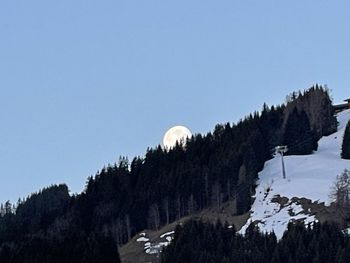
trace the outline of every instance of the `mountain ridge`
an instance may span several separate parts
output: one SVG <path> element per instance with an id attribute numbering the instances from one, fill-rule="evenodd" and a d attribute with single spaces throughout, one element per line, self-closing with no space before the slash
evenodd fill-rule
<path id="1" fill-rule="evenodd" d="M 315 86 L 303 93 L 295 94 L 286 105 L 268 107 L 265 103 L 261 113 L 256 112 L 235 124 L 217 125 L 212 133 L 205 135 L 197 134 L 187 141 L 185 145 L 177 145 L 169 151 L 165 151 L 160 146 L 153 149 L 148 149 L 144 158 L 135 157 L 130 164 L 127 158 L 121 158 L 118 163 L 106 167 L 94 176 L 88 178 L 85 189 L 82 193 L 54 203 L 56 192 L 47 188 L 44 200 L 41 191 L 20 202 L 16 208 L 8 207 L 0 214 L 0 247 L 8 245 L 15 250 L 26 243 L 31 250 L 30 241 L 34 236 L 43 242 L 54 239 L 61 240 L 77 240 L 77 244 L 85 242 L 84 238 L 88 238 L 92 243 L 104 237 L 119 245 L 125 244 L 145 229 L 157 230 L 184 217 L 212 209 L 219 211 L 224 209 L 225 204 L 230 203 L 231 209 L 230 214 L 237 216 L 245 214 L 253 202 L 252 195 L 255 189 L 258 172 L 262 170 L 265 162 L 271 158 L 271 149 L 285 141 L 287 132 L 293 141 L 287 143 L 297 143 L 300 147 L 294 151 L 298 154 L 310 153 L 317 147 L 315 141 L 334 130 L 335 119 L 333 115 L 333 107 L 327 90 L 319 86 Z M 52 210 L 51 221 L 47 222 L 45 200 L 61 209 Z M 298 119 L 304 120 L 298 124 Z M 320 119 L 321 123 L 314 123 Z M 26 212 L 24 216 L 21 210 Z"/>

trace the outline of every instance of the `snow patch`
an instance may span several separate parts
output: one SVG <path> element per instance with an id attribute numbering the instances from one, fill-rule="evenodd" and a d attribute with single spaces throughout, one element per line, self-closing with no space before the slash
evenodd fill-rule
<path id="1" fill-rule="evenodd" d="M 146 233 L 140 233 L 139 235 L 140 237 L 135 241 L 140 242 L 144 242 L 144 249 L 145 253 L 153 255 L 153 254 L 157 254 L 161 253 L 162 249 L 170 244 L 173 239 L 174 231 L 170 231 L 172 232 L 167 232 L 161 235 L 160 238 L 161 239 L 165 239 L 165 241 L 157 242 L 150 242 L 150 238 L 147 237 Z"/>
<path id="2" fill-rule="evenodd" d="M 168 242 L 162 242 L 151 244 L 148 246 L 146 247 L 145 245 L 145 252 L 148 254 L 157 254 L 161 253 L 162 249 L 170 244 L 169 240 Z"/>
<path id="3" fill-rule="evenodd" d="M 164 238 L 166 236 L 172 235 L 176 232 L 174 231 L 170 231 L 172 232 L 168 232 L 161 235 L 160 238 Z"/>
<path id="4" fill-rule="evenodd" d="M 149 241 L 149 238 L 141 237 L 136 240 L 138 242 L 145 242 Z"/>

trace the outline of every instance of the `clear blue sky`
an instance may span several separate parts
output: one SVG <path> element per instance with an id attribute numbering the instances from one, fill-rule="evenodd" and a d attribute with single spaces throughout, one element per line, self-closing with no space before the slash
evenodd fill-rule
<path id="1" fill-rule="evenodd" d="M 147 147 L 157 145 L 168 128 L 177 124 L 187 125 L 194 133 L 207 133 L 218 123 L 233 122 L 253 111 L 261 109 L 263 102 L 270 104 L 282 103 L 286 95 L 295 90 L 306 89 L 315 83 L 328 84 L 336 101 L 350 96 L 350 34 L 350 1 L 293 1 L 267 0 L 223 1 L 187 0 L 107 1 L 67 0 L 53 1 L 3 0 L 0 4 L 0 166 L 0 202 L 26 196 L 32 192 L 54 183 L 67 183 L 73 192 L 81 192 L 87 178 L 106 164 L 115 162 L 119 155 L 135 156 L 144 154 Z"/>

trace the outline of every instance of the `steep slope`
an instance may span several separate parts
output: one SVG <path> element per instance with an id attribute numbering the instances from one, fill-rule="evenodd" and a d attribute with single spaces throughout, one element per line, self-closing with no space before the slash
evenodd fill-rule
<path id="1" fill-rule="evenodd" d="M 339 124 L 337 132 L 328 136 L 322 138 L 318 141 L 319 146 L 317 151 L 310 155 L 286 156 L 285 160 L 287 179 L 282 179 L 281 157 L 277 156 L 265 163 L 264 169 L 259 174 L 258 185 L 256 189 L 255 200 L 251 209 L 251 217 L 239 232 L 244 233 L 248 226 L 254 221 L 262 231 L 267 232 L 274 231 L 279 239 L 287 227 L 288 222 L 295 220 L 302 220 L 307 224 L 318 220 L 310 208 L 306 209 L 303 205 L 303 200 L 307 199 L 316 205 L 324 202 L 325 205 L 330 205 L 331 201 L 330 193 L 337 176 L 345 169 L 350 169 L 350 161 L 341 159 L 340 155 L 343 136 L 347 122 L 350 118 L 350 110 L 339 113 L 337 117 Z"/>

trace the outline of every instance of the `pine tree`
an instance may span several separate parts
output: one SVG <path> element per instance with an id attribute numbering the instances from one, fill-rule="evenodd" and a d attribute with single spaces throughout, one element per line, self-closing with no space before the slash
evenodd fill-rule
<path id="1" fill-rule="evenodd" d="M 308 154 L 312 153 L 312 151 L 317 149 L 317 142 L 315 138 L 315 134 L 311 131 L 310 122 L 308 117 L 304 111 L 299 112 L 296 107 L 289 115 L 285 129 L 284 138 L 283 143 L 288 146 L 288 155 L 299 155 Z"/>
<path id="2" fill-rule="evenodd" d="M 343 139 L 342 148 L 341 157 L 344 159 L 350 159 L 350 121 L 349 121 L 346 127 Z"/>

